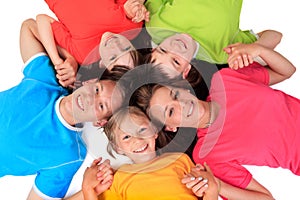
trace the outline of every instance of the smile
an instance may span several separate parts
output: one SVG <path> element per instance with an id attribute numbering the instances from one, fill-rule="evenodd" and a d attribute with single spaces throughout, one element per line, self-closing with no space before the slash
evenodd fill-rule
<path id="1" fill-rule="evenodd" d="M 145 151 L 148 147 L 148 144 L 145 145 L 145 146 L 139 149 L 132 151 L 135 153 L 141 153 Z"/>

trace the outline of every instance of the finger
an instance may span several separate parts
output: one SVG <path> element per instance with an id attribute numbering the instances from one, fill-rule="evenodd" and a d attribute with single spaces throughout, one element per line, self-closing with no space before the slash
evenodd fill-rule
<path id="1" fill-rule="evenodd" d="M 73 84 L 75 80 L 75 78 L 70 78 L 68 79 L 60 82 L 63 82 L 64 85 L 62 86 L 66 87 L 70 87 L 72 89 L 73 88 Z"/>
<path id="2" fill-rule="evenodd" d="M 101 170 L 103 169 L 101 168 L 107 167 L 111 168 L 110 161 L 111 160 L 108 159 L 104 160 L 104 162 L 100 164 L 98 169 Z"/>
<path id="3" fill-rule="evenodd" d="M 190 175 L 189 176 L 185 176 L 185 177 L 181 179 L 181 182 L 184 184 L 186 184 L 196 179 L 195 178 L 195 177 Z"/>
<path id="4" fill-rule="evenodd" d="M 251 65 L 254 61 L 252 56 L 250 55 L 248 55 L 248 60 Z"/>
<path id="5" fill-rule="evenodd" d="M 71 78 L 73 77 L 69 76 L 69 74 L 63 74 L 61 75 L 57 74 L 56 76 L 59 81 L 63 81 L 64 82 Z"/>
<path id="6" fill-rule="evenodd" d="M 234 48 L 240 44 L 241 43 L 235 43 L 233 44 L 229 44 L 227 47 L 232 49 L 233 50 L 232 48 Z"/>
<path id="7" fill-rule="evenodd" d="M 237 59 L 238 64 L 237 62 L 238 66 L 237 64 L 236 69 L 241 68 L 245 65 L 244 64 L 243 61 L 242 56 L 238 56 Z"/>
<path id="8" fill-rule="evenodd" d="M 205 170 L 205 167 L 202 165 L 198 163 L 197 165 L 196 163 L 195 169 L 200 170 Z"/>
<path id="9" fill-rule="evenodd" d="M 107 175 L 109 176 L 105 176 L 105 178 L 104 178 L 102 182 L 101 180 L 101 184 L 105 184 L 113 181 L 113 175 Z"/>
<path id="10" fill-rule="evenodd" d="M 189 180 L 191 181 L 185 184 L 187 188 L 191 189 L 197 184 L 203 185 L 199 183 L 203 182 L 203 178 L 202 177 L 198 177 L 193 179 L 192 178 Z"/>
<path id="11" fill-rule="evenodd" d="M 248 56 L 245 54 L 242 55 L 244 66 L 248 66 L 249 64 L 248 60 Z"/>
<path id="12" fill-rule="evenodd" d="M 211 172 L 212 172 L 212 171 L 209 165 L 205 162 L 204 161 L 204 166 L 206 170 L 206 171 Z"/>
<path id="13" fill-rule="evenodd" d="M 207 190 L 208 186 L 208 184 L 206 183 L 200 182 L 202 183 L 200 183 L 196 185 L 192 188 L 193 193 L 197 195 L 199 197 L 203 196 L 204 192 Z"/>
<path id="14" fill-rule="evenodd" d="M 150 12 L 148 10 L 145 15 L 145 21 L 148 22 L 149 22 L 150 18 Z"/>
<path id="15" fill-rule="evenodd" d="M 224 51 L 228 54 L 231 54 L 232 52 L 230 47 L 227 47 L 223 48 L 223 50 Z"/>

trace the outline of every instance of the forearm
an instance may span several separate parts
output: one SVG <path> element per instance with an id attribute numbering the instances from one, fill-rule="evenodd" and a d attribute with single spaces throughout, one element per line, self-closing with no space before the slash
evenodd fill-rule
<path id="1" fill-rule="evenodd" d="M 96 200 L 98 199 L 98 195 L 97 194 L 93 188 L 89 188 L 91 189 L 86 190 L 88 189 L 83 189 L 83 194 L 84 200 Z"/>
<path id="2" fill-rule="evenodd" d="M 270 69 L 269 68 L 270 78 L 270 83 L 268 84 L 272 85 L 282 81 L 288 78 L 294 73 L 296 69 L 294 65 L 286 58 L 279 53 L 271 49 L 261 46 L 260 49 L 259 55 L 266 63 Z"/>
<path id="3" fill-rule="evenodd" d="M 51 60 L 54 65 L 58 65 L 62 63 L 63 61 L 60 57 L 56 45 L 53 34 L 51 25 L 55 20 L 49 16 L 42 14 L 39 15 L 38 14 L 36 18 L 38 30 L 40 36 L 40 40 L 45 48 Z"/>
<path id="4" fill-rule="evenodd" d="M 45 52 L 44 48 L 43 47 L 38 38 L 38 34 L 37 27 L 35 20 L 31 19 L 26 19 L 22 24 L 20 32 L 20 50 L 23 62 L 25 62 L 29 59 L 34 55 L 40 52 Z"/>
<path id="5" fill-rule="evenodd" d="M 270 193 L 269 194 L 268 190 L 250 190 L 238 188 L 226 183 L 222 181 L 220 183 L 221 187 L 220 188 L 219 195 L 220 195 L 228 199 L 229 200 L 258 200 L 256 199 L 265 200 L 274 200 L 274 199 Z"/>
<path id="6" fill-rule="evenodd" d="M 282 33 L 279 32 L 274 30 L 266 30 L 259 33 L 258 32 L 259 39 L 255 42 L 257 43 L 264 46 L 268 48 L 274 49 L 280 42 L 282 38 Z"/>

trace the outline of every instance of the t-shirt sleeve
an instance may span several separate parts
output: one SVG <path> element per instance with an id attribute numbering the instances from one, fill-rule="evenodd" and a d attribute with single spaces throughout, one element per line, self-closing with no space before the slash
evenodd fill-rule
<path id="1" fill-rule="evenodd" d="M 266 85 L 269 85 L 269 73 L 267 69 L 263 66 L 256 62 L 255 62 L 247 67 L 242 68 L 238 70 L 238 72 L 247 76 L 249 76 L 247 77 L 253 81 L 256 81 Z"/>
<path id="2" fill-rule="evenodd" d="M 38 53 L 30 58 L 24 65 L 23 70 L 24 77 L 25 79 L 27 78 L 32 79 L 54 85 L 58 85 L 58 83 L 56 79 L 56 73 L 51 62 L 49 57 L 44 53 Z"/>
<path id="3" fill-rule="evenodd" d="M 232 162 L 230 163 L 221 163 L 210 165 L 209 165 L 211 168 L 215 176 L 228 183 L 234 186 L 241 188 L 246 188 L 252 179 L 252 174 L 244 167 L 237 163 Z"/>
<path id="4" fill-rule="evenodd" d="M 57 167 L 48 169 L 40 170 L 37 175 L 35 180 L 34 187 L 35 190 L 37 194 L 38 194 L 45 199 L 48 199 L 63 198 L 66 194 L 71 183 L 72 179 L 76 172 L 78 170 L 82 163 L 81 161 L 77 161 L 69 164 L 65 164 Z"/>

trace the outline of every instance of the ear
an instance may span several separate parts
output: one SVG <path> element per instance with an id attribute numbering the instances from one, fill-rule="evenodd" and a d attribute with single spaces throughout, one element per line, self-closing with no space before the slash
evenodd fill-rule
<path id="1" fill-rule="evenodd" d="M 99 120 L 93 123 L 94 126 L 99 127 L 103 127 L 107 122 L 107 120 L 105 119 L 101 120 Z"/>
<path id="2" fill-rule="evenodd" d="M 119 154 L 121 155 L 125 155 L 124 151 L 118 147 L 117 146 L 115 151 Z"/>
<path id="3" fill-rule="evenodd" d="M 189 64 L 184 70 L 182 73 L 182 78 L 185 79 L 186 79 L 186 78 L 188 75 L 191 68 L 191 64 Z"/>
<path id="4" fill-rule="evenodd" d="M 165 126 L 165 129 L 163 130 L 173 132 L 177 132 L 177 127 L 173 128 L 174 127 Z"/>

